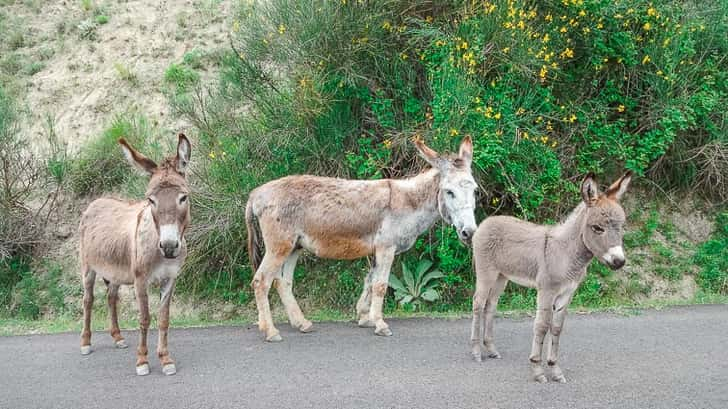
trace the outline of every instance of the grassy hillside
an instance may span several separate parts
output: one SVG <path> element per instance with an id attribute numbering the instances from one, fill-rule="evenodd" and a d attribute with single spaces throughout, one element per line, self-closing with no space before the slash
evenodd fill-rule
<path id="1" fill-rule="evenodd" d="M 706 2 L 569 0 L 557 1 L 351 1 L 273 0 L 236 3 L 226 17 L 228 38 L 217 46 L 185 52 L 156 74 L 171 113 L 193 138 L 193 226 L 188 238 L 192 249 L 180 287 L 180 298 L 215 317 L 229 317 L 255 308 L 249 285 L 252 276 L 245 251 L 243 209 L 249 190 L 269 180 L 295 172 L 358 178 L 402 177 L 422 168 L 409 140 L 420 136 L 438 150 L 453 150 L 464 135 L 472 136 L 475 146 L 474 173 L 480 185 L 477 220 L 492 214 L 509 214 L 549 224 L 564 216 L 578 201 L 577 187 L 584 173 L 594 171 L 605 185 L 628 168 L 638 175 L 628 199 L 629 231 L 625 238 L 629 265 L 616 273 L 594 262 L 574 301 L 577 306 L 600 307 L 668 300 L 708 300 L 728 293 L 725 204 L 728 197 L 728 138 L 725 106 L 728 93 L 728 4 L 720 0 Z M 169 148 L 173 136 L 141 110 L 131 114 L 117 111 L 106 119 L 106 131 L 71 154 L 57 151 L 31 158 L 38 175 L 31 189 L 0 207 L 16 221 L 19 209 L 30 209 L 34 223 L 16 222 L 26 226 L 44 226 L 37 217 L 77 220 L 79 209 L 94 196 L 112 191 L 139 198 L 145 183 L 122 163 L 113 141 L 123 134 L 156 159 Z M 80 286 L 74 282 L 75 259 L 71 251 L 58 256 L 53 247 L 74 248 L 72 232 L 61 238 L 40 228 L 27 234 L 42 239 L 7 247 L 0 263 L 0 297 L 4 299 L 5 316 L 78 316 Z M 469 309 L 473 280 L 469 250 L 461 245 L 450 227 L 438 225 L 394 264 L 397 277 L 426 259 L 444 274 L 435 283 L 439 296 L 436 301 L 398 304 L 394 296 L 388 297 L 388 310 L 460 311 Z M 351 311 L 359 292 L 368 261 L 330 262 L 304 258 L 295 272 L 296 290 L 304 309 Z M 16 82 L 13 76 L 3 78 L 3 144 L 18 144 L 13 129 L 23 128 L 26 118 L 14 109 L 24 94 L 9 91 Z M 510 286 L 500 302 L 503 309 L 531 308 L 535 291 Z M 59 198 L 38 213 L 38 189 L 53 189 Z M 26 180 L 22 168 L 3 177 Z M 0 231 L 14 237 L 14 227 Z"/>

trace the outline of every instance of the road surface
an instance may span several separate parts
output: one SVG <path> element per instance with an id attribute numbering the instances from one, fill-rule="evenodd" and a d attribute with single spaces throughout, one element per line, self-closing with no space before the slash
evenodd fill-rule
<path id="1" fill-rule="evenodd" d="M 532 334 L 530 318 L 496 320 L 496 341 L 503 358 L 476 363 L 470 359 L 468 344 L 470 320 L 413 319 L 389 321 L 395 336 L 386 339 L 372 335 L 372 329 L 360 329 L 353 323 L 316 323 L 316 333 L 300 334 L 286 325 L 278 325 L 285 342 L 266 345 L 254 326 L 172 330 L 169 347 L 177 363 L 178 374 L 164 377 L 155 355 L 151 356 L 152 373 L 145 377 L 136 376 L 134 366 L 135 331 L 124 332 L 131 348 L 117 351 L 107 333 L 94 333 L 94 352 L 88 356 L 79 355 L 78 333 L 0 338 L 0 408 L 136 408 L 552 408 L 728 408 L 728 305 L 673 308 L 661 311 L 647 311 L 635 316 L 604 314 L 569 316 L 562 337 L 560 362 L 569 383 L 536 384 L 528 380 L 528 354 Z M 156 332 L 151 333 L 150 351 L 156 347 Z"/>

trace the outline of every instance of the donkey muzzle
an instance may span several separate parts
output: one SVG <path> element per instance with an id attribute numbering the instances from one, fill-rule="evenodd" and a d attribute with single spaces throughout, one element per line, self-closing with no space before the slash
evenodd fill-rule
<path id="1" fill-rule="evenodd" d="M 179 254 L 180 249 L 179 230 L 176 225 L 164 225 L 160 227 L 160 236 L 159 247 L 162 254 L 165 258 L 176 258 Z"/>

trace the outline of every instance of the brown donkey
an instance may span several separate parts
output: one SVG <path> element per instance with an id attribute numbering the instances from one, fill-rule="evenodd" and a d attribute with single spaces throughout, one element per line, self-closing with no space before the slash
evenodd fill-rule
<path id="1" fill-rule="evenodd" d="M 285 177 L 262 185 L 251 192 L 246 208 L 249 256 L 255 273 L 252 284 L 256 299 L 259 329 L 264 332 L 267 341 L 281 341 L 279 331 L 274 327 L 267 294 L 274 281 L 291 324 L 303 332 L 311 331 L 312 323 L 305 318 L 292 293 L 293 272 L 300 252 L 304 248 L 319 257 L 331 259 L 356 259 L 374 254 L 374 263 L 365 280 L 364 288 L 357 305 L 360 326 L 375 327 L 375 334 L 389 336 L 391 332 L 382 317 L 382 305 L 394 256 L 409 249 L 420 235 L 441 218 L 455 227 L 461 241 L 469 241 L 476 227 L 474 213 L 476 184 L 471 174 L 472 142 L 468 136 L 462 142 L 457 156 L 449 158 L 443 157 L 420 141 L 415 141 L 418 151 L 433 168 L 407 179 L 399 180 L 347 180 L 306 175 Z"/>
<path id="2" fill-rule="evenodd" d="M 539 382 L 547 382 L 541 363 L 543 342 L 547 332 L 552 333 L 547 362 L 551 370 L 551 379 L 558 382 L 565 382 L 565 377 L 557 364 L 559 341 L 568 306 L 576 289 L 585 277 L 588 265 L 594 256 L 613 269 L 619 269 L 626 263 L 622 243 L 625 214 L 619 202 L 631 181 L 631 173 L 627 173 L 609 187 L 605 193 L 600 193 L 592 175 L 588 175 L 582 183 L 581 192 L 583 200 L 562 224 L 551 226 L 537 225 L 511 217 L 499 216 L 489 217 L 480 224 L 473 238 L 473 247 L 476 276 L 476 289 L 473 299 L 473 316 L 471 337 L 472 355 L 477 362 L 482 360 L 481 348 L 484 343 L 488 357 L 501 358 L 494 345 L 493 322 L 499 296 L 509 280 L 521 285 L 537 289 L 537 309 L 530 360 L 532 378 Z"/>
<path id="3" fill-rule="evenodd" d="M 159 282 L 161 291 L 161 304 L 159 314 L 159 338 L 157 351 L 165 375 L 173 375 L 177 371 L 167 349 L 167 336 L 169 324 L 169 308 L 175 282 L 187 254 L 187 250 L 184 233 L 190 222 L 189 191 L 185 177 L 185 173 L 190 157 L 190 142 L 180 133 L 176 156 L 170 157 L 158 165 L 135 150 L 123 139 L 119 140 L 124 155 L 131 164 L 150 177 L 144 201 L 128 201 L 111 198 L 101 198 L 92 202 L 83 214 L 80 223 L 80 261 L 84 292 L 83 306 L 84 314 L 84 325 L 81 337 L 81 353 L 85 355 L 91 352 L 91 333 L 90 326 L 96 274 L 100 275 L 106 284 L 108 292 L 108 304 L 111 320 L 111 334 L 118 348 L 126 348 L 127 344 L 121 335 L 117 320 L 118 291 L 121 284 L 134 285 L 140 313 L 140 339 L 137 351 L 136 371 L 138 375 L 146 375 L 150 372 L 147 357 L 147 334 L 150 323 L 147 289 L 149 283 Z"/>

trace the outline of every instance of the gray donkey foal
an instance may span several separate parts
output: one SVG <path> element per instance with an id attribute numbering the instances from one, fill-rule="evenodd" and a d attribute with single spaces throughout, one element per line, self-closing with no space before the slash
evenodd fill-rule
<path id="1" fill-rule="evenodd" d="M 551 331 L 551 343 L 547 361 L 551 371 L 551 379 L 558 382 L 565 382 L 565 377 L 557 364 L 559 340 L 568 307 L 575 291 L 586 275 L 586 268 L 594 256 L 613 269 L 619 269 L 626 263 L 622 243 L 625 214 L 619 202 L 632 179 L 629 172 L 618 180 L 604 193 L 600 193 L 592 174 L 588 175 L 581 184 L 582 201 L 563 223 L 555 226 L 542 226 L 506 216 L 489 217 L 480 224 L 473 238 L 474 259 L 476 274 L 476 289 L 473 299 L 473 316 L 471 338 L 472 354 L 475 361 L 481 361 L 483 343 L 488 357 L 501 358 L 494 345 L 493 330 L 493 321 L 498 299 L 509 280 L 521 285 L 537 289 L 537 310 L 530 360 L 532 378 L 539 382 L 547 382 L 541 363 L 543 342 L 547 332 Z"/>

